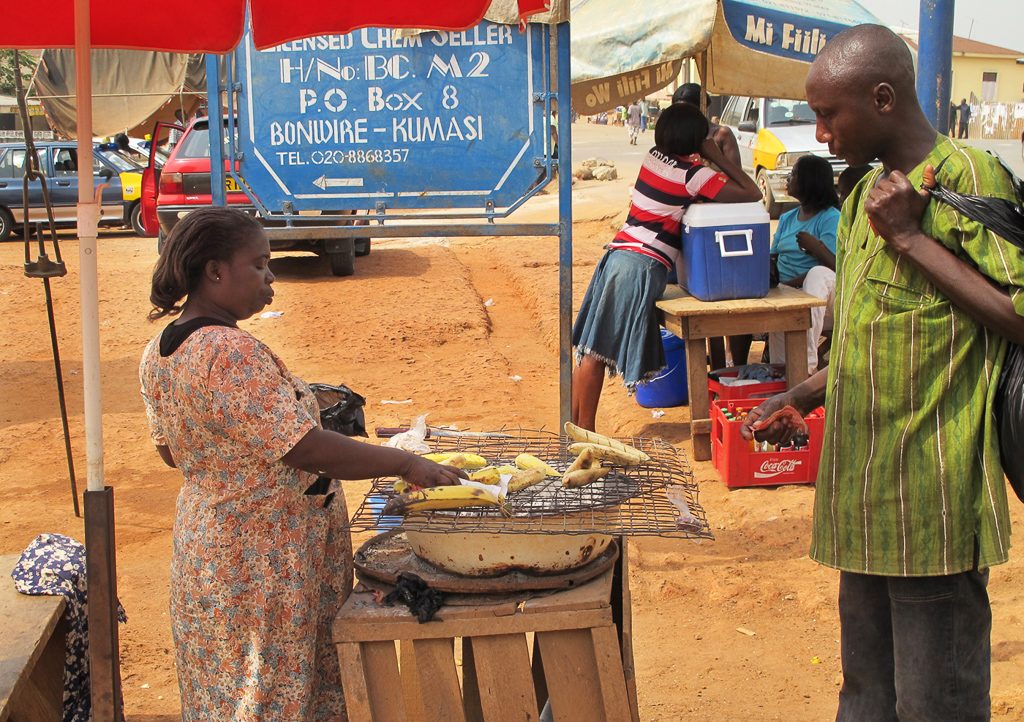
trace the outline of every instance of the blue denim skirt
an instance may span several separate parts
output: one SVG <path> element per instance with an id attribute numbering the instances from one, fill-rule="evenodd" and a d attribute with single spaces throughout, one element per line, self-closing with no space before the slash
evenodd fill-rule
<path id="1" fill-rule="evenodd" d="M 572 338 L 577 365 L 584 356 L 592 356 L 606 364 L 610 378 L 620 374 L 627 389 L 632 391 L 637 384 L 650 380 L 666 365 L 655 303 L 664 294 L 668 270 L 663 264 L 645 255 L 627 250 L 611 250 L 606 252 L 597 266 L 584 297 L 573 328 Z"/>

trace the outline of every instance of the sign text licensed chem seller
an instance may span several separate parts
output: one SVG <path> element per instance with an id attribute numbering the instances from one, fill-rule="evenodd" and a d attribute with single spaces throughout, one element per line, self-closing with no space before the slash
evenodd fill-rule
<path id="1" fill-rule="evenodd" d="M 534 160 L 543 154 L 547 123 L 535 94 L 543 91 L 543 46 L 538 27 L 519 28 L 486 22 L 464 31 L 423 33 L 401 37 L 389 29 L 365 28 L 342 36 L 323 36 L 292 42 L 260 52 L 254 49 L 248 34 L 237 52 L 243 91 L 239 104 L 239 148 L 242 152 L 241 176 L 270 211 L 280 212 L 288 202 L 295 210 L 318 209 L 484 208 L 490 202 L 497 208 L 510 206 L 539 178 Z"/>

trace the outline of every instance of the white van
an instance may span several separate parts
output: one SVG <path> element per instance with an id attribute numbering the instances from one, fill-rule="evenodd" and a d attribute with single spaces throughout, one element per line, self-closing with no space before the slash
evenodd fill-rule
<path id="1" fill-rule="evenodd" d="M 835 179 L 846 167 L 846 163 L 830 154 L 826 144 L 818 142 L 815 137 L 816 120 L 813 112 L 804 100 L 731 96 L 723 109 L 719 123 L 730 128 L 736 137 L 743 167 L 756 181 L 762 192 L 766 208 L 773 219 L 778 217 L 787 205 L 793 205 L 797 202 L 786 193 L 786 186 L 791 168 L 800 156 L 811 154 L 826 158 L 832 165 Z"/>

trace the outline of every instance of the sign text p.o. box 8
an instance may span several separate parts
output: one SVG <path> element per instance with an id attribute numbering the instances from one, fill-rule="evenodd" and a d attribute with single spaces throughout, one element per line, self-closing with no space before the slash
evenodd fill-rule
<path id="1" fill-rule="evenodd" d="M 248 33 L 236 52 L 240 84 L 238 149 L 242 151 L 240 174 L 269 211 L 297 210 L 506 208 L 525 195 L 542 173 L 534 161 L 543 156 L 548 125 L 538 94 L 547 91 L 542 28 L 529 24 L 524 32 L 513 26 L 485 22 L 469 30 L 399 37 L 391 30 L 367 28 L 344 35 L 313 37 L 257 52 Z"/>

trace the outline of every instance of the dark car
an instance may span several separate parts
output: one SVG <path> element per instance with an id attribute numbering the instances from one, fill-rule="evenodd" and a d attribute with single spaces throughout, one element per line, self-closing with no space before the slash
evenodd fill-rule
<path id="1" fill-rule="evenodd" d="M 138 235 L 143 235 L 140 202 L 142 168 L 117 152 L 104 149 L 98 144 L 94 144 L 92 163 L 95 187 L 105 184 L 101 197 L 101 226 L 132 227 Z M 46 177 L 55 223 L 60 227 L 72 227 L 76 225 L 79 180 L 77 143 L 71 141 L 37 141 L 35 145 L 40 169 Z M 27 151 L 25 143 L 0 143 L 0 241 L 4 241 L 24 224 L 23 181 Z M 45 221 L 47 217 L 40 181 L 29 183 L 29 223 Z"/>
<path id="2" fill-rule="evenodd" d="M 159 123 L 151 137 L 159 140 L 154 147 L 165 148 L 163 131 L 170 129 L 181 135 L 161 169 L 154 164 L 146 170 L 147 178 L 144 184 L 144 213 L 150 234 L 159 236 L 158 248 L 162 249 L 163 239 L 181 218 L 197 208 L 212 206 L 209 118 L 199 116 L 187 128 Z M 264 226 L 279 231 L 269 234 L 271 249 L 309 251 L 327 256 L 334 274 L 344 276 L 353 273 L 352 257 L 367 255 L 370 251 L 370 239 L 356 239 L 346 254 L 345 245 L 318 238 L 309 238 L 308 233 L 296 233 L 293 238 L 282 233 L 286 224 L 282 216 L 262 216 L 249 198 L 228 171 L 230 161 L 224 160 L 227 203 L 260 218 Z M 344 225 L 343 221 L 321 221 L 317 215 L 292 218 L 293 226 L 310 227 Z M 227 119 L 224 120 L 224 157 L 228 156 L 227 133 Z M 347 211 L 324 210 L 324 215 L 345 215 Z"/>

